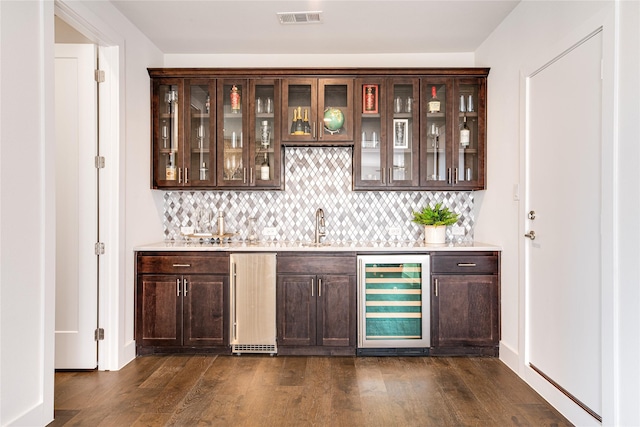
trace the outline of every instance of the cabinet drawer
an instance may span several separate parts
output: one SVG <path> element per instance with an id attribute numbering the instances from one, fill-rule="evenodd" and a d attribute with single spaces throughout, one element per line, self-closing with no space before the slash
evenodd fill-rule
<path id="1" fill-rule="evenodd" d="M 438 255 L 432 256 L 432 273 L 472 274 L 497 274 L 499 266 L 498 263 L 498 254 L 479 255 L 475 254 L 457 254 L 455 255 Z"/>
<path id="2" fill-rule="evenodd" d="M 229 259 L 228 254 L 208 253 L 204 254 L 179 254 L 175 255 L 165 254 L 139 254 L 137 260 L 137 273 L 170 274 L 194 274 L 198 273 L 213 274 L 229 274 Z"/>
<path id="3" fill-rule="evenodd" d="M 281 255 L 279 254 L 277 258 L 277 270 L 278 274 L 284 273 L 293 274 L 340 274 L 355 275 L 357 270 L 356 256 L 338 254 L 334 256 L 328 255 Z"/>

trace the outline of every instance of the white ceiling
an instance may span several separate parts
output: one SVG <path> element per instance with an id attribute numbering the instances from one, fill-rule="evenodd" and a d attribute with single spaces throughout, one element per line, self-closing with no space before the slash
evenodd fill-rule
<path id="1" fill-rule="evenodd" d="M 473 0 L 469 1 L 449 0 L 384 0 L 376 1 L 354 0 L 277 1 L 265 0 L 110 0 L 113 4 L 165 54 L 317 54 L 444 53 L 473 52 L 521 0 Z M 322 11 L 322 24 L 280 25 L 276 12 Z"/>

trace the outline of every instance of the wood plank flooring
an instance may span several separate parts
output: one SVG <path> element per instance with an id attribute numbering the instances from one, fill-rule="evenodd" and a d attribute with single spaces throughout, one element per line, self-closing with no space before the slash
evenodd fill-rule
<path id="1" fill-rule="evenodd" d="M 49 426 L 386 426 L 568 426 L 572 425 L 500 361 L 492 358 L 398 357 L 295 357 L 256 355 L 228 356 L 202 355 L 140 356 L 118 372 L 56 372 L 55 377 L 55 419 Z"/>

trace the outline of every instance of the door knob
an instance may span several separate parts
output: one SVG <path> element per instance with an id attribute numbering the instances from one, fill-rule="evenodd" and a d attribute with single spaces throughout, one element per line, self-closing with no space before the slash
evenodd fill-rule
<path id="1" fill-rule="evenodd" d="M 529 232 L 524 235 L 526 237 L 530 238 L 531 240 L 535 240 L 535 233 L 533 230 Z"/>

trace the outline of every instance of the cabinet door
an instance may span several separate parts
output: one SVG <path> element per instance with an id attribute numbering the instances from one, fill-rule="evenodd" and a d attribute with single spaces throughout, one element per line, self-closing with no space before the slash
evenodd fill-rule
<path id="1" fill-rule="evenodd" d="M 184 317 L 184 338 L 183 345 L 188 346 L 217 346 L 228 345 L 228 314 L 225 309 L 228 305 L 228 276 L 214 275 L 196 275 L 183 277 Z"/>
<path id="2" fill-rule="evenodd" d="M 217 187 L 245 187 L 249 185 L 249 166 L 248 145 L 245 140 L 248 128 L 249 90 L 248 81 L 244 79 L 219 79 L 217 83 L 217 107 L 216 111 L 217 117 Z"/>
<path id="3" fill-rule="evenodd" d="M 317 119 L 319 131 L 318 140 L 325 142 L 348 142 L 353 141 L 353 79 L 345 78 L 341 79 L 333 78 L 327 78 L 318 80 L 318 115 Z"/>
<path id="4" fill-rule="evenodd" d="M 136 342 L 138 346 L 182 346 L 182 282 L 180 276 L 166 275 L 138 275 L 137 296 Z"/>
<path id="5" fill-rule="evenodd" d="M 485 79 L 473 78 L 462 78 L 454 80 L 453 91 L 455 109 L 454 113 L 456 128 L 454 134 L 454 141 L 452 153 L 453 185 L 457 189 L 482 189 L 485 185 L 485 123 L 486 93 Z"/>
<path id="6" fill-rule="evenodd" d="M 318 277 L 317 295 L 318 314 L 317 323 L 317 345 L 328 346 L 354 346 L 356 341 L 356 300 L 355 296 L 356 290 L 355 277 L 346 275 L 326 275 Z"/>
<path id="7" fill-rule="evenodd" d="M 421 156 L 420 185 L 431 189 L 450 188 L 452 182 L 452 172 L 450 158 L 452 154 L 449 148 L 450 142 L 453 138 L 452 133 L 452 125 L 450 119 L 454 106 L 450 101 L 452 90 L 452 79 L 431 77 L 422 79 L 421 102 Z"/>
<path id="8" fill-rule="evenodd" d="M 353 78 L 293 78 L 283 80 L 282 104 L 282 140 L 291 145 L 306 145 L 313 142 L 319 142 L 338 145 L 353 141 Z"/>
<path id="9" fill-rule="evenodd" d="M 382 141 L 387 141 L 387 132 L 386 109 L 387 103 L 383 100 L 387 99 L 385 79 L 381 78 L 364 78 L 356 80 L 356 95 L 361 92 L 362 96 L 356 96 L 354 116 L 356 117 L 355 124 L 356 140 L 354 146 L 354 189 L 373 189 L 383 187 L 381 170 L 385 167 L 387 155 L 386 146 Z"/>
<path id="10" fill-rule="evenodd" d="M 276 292 L 277 298 L 277 322 L 278 344 L 284 346 L 309 346 L 316 345 L 316 276 L 310 275 L 278 275 Z"/>
<path id="11" fill-rule="evenodd" d="M 432 275 L 433 290 L 432 301 L 432 347 L 493 346 L 498 345 L 499 335 L 498 278 L 493 275 Z"/>
<path id="12" fill-rule="evenodd" d="M 418 114 L 419 82 L 418 78 L 411 78 L 403 79 L 395 78 L 389 80 L 389 88 L 387 103 L 387 111 L 393 111 L 388 116 L 388 126 L 389 131 L 386 136 L 387 151 L 386 174 L 384 168 L 382 182 L 388 187 L 400 188 L 405 187 L 416 187 L 419 182 L 419 118 Z"/>
<path id="13" fill-rule="evenodd" d="M 186 97 L 189 101 L 186 108 L 185 145 L 188 149 L 185 153 L 183 181 L 186 186 L 197 187 L 210 187 L 215 185 L 215 119 L 215 80 L 210 79 L 192 80 L 185 82 Z"/>
<path id="14" fill-rule="evenodd" d="M 152 188 L 165 188 L 178 187 L 182 185 L 183 140 L 184 128 L 183 120 L 184 84 L 182 79 L 171 78 L 153 79 L 152 84 L 152 112 L 153 116 L 152 127 L 153 167 Z"/>
<path id="15" fill-rule="evenodd" d="M 282 141 L 295 143 L 316 141 L 318 136 L 318 130 L 319 124 L 317 120 L 318 115 L 317 78 L 292 78 L 290 79 L 284 79 L 282 83 L 282 116 L 283 120 L 281 126 Z"/>
<path id="16" fill-rule="evenodd" d="M 250 151 L 249 158 L 253 160 L 250 165 L 250 185 L 263 188 L 280 188 L 282 171 L 281 165 L 282 157 L 282 152 L 280 144 L 281 138 L 281 116 L 276 108 L 281 103 L 280 96 L 280 80 L 259 79 L 251 81 L 251 95 L 250 124 L 251 134 L 249 139 L 250 143 Z"/>

